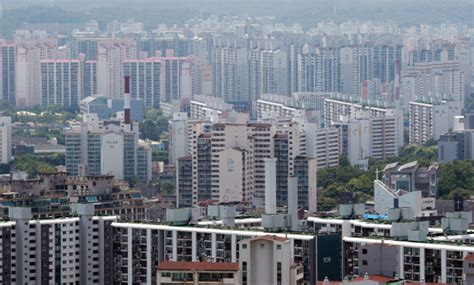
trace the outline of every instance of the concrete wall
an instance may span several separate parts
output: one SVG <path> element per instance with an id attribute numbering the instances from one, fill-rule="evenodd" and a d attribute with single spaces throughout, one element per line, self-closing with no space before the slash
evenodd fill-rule
<path id="1" fill-rule="evenodd" d="M 386 246 L 377 244 L 368 244 L 359 247 L 359 272 L 362 274 L 368 273 L 369 277 L 371 275 L 393 276 L 397 273 L 399 266 L 399 247 Z"/>

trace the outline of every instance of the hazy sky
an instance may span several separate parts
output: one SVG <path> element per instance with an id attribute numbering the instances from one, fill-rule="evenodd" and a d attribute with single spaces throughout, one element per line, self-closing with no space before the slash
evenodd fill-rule
<path id="1" fill-rule="evenodd" d="M 78 18 L 95 18 L 101 21 L 107 21 L 111 19 L 122 19 L 133 18 L 144 21 L 148 25 L 154 25 L 161 22 L 170 23 L 180 23 L 186 19 L 199 16 L 201 13 L 205 16 L 210 14 L 225 15 L 254 16 L 276 16 L 279 20 L 289 23 L 299 22 L 305 26 L 312 25 L 317 22 L 331 20 L 338 22 L 350 19 L 379 20 L 392 20 L 402 24 L 437 23 L 448 22 L 463 23 L 474 26 L 474 0 L 1 0 L 5 9 L 5 14 L 8 14 L 8 9 L 35 5 L 50 6 L 75 12 Z M 29 11 L 27 15 L 35 17 L 35 21 L 41 18 L 40 12 Z M 23 21 L 30 21 L 26 17 Z"/>

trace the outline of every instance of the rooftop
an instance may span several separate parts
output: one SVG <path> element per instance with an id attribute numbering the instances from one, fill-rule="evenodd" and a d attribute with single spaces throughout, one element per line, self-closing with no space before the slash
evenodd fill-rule
<path id="1" fill-rule="evenodd" d="M 252 241 L 262 240 L 273 241 L 285 242 L 289 240 L 288 239 L 284 237 L 281 237 L 273 235 L 266 235 L 262 236 L 258 236 L 250 239 Z"/>

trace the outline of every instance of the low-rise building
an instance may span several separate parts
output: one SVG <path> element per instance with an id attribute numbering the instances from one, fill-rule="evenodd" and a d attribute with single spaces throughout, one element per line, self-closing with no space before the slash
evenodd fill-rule
<path id="1" fill-rule="evenodd" d="M 383 170 L 383 183 L 394 191 L 403 190 L 408 192 L 417 191 L 421 191 L 424 197 L 435 197 L 437 194 L 439 181 L 437 174 L 438 164 L 434 163 L 427 167 L 418 165 L 420 164 L 416 160 L 402 165 L 396 162 L 395 163 L 387 164 Z"/>

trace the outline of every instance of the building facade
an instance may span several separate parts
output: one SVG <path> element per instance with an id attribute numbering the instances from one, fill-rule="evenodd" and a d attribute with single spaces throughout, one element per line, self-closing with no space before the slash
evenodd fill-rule
<path id="1" fill-rule="evenodd" d="M 65 107 L 69 107 L 77 109 L 79 106 L 79 101 L 83 98 L 82 87 L 82 68 L 80 60 L 43 60 L 41 63 L 41 107 L 47 107 L 55 105 L 59 105 Z"/>

